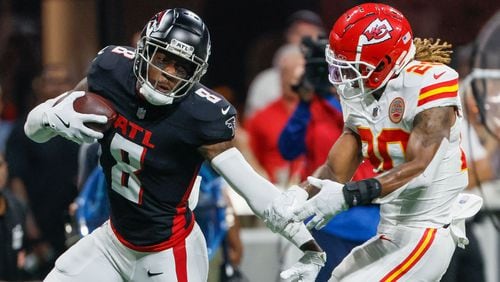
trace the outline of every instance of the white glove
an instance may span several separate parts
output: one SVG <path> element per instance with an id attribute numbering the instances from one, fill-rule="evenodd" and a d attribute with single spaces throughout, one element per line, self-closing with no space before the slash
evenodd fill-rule
<path id="1" fill-rule="evenodd" d="M 298 231 L 301 224 L 293 223 L 293 212 L 294 208 L 303 204 L 308 199 L 308 193 L 303 189 L 296 185 L 294 185 L 282 193 L 272 201 L 270 205 L 264 210 L 264 222 L 269 229 L 275 233 L 279 233 L 288 238 L 293 237 Z"/>
<path id="2" fill-rule="evenodd" d="M 84 122 L 92 122 L 105 124 L 108 120 L 105 115 L 85 114 L 79 113 L 74 110 L 73 105 L 74 100 L 85 95 L 85 91 L 74 91 L 57 104 L 46 109 L 42 116 L 42 124 L 51 128 L 55 132 L 65 138 L 80 144 L 83 142 L 92 143 L 103 137 L 103 133 L 94 130 L 84 125 Z"/>
<path id="3" fill-rule="evenodd" d="M 323 228 L 335 215 L 347 209 L 348 205 L 345 201 L 343 193 L 343 184 L 334 181 L 317 179 L 311 176 L 307 178 L 309 183 L 321 190 L 313 197 L 307 201 L 301 206 L 294 207 L 294 221 L 300 222 L 313 215 L 315 216 L 306 225 L 308 229 L 314 228 L 319 229 Z"/>
<path id="4" fill-rule="evenodd" d="M 303 256 L 290 268 L 280 273 L 281 278 L 287 281 L 296 282 L 314 282 L 321 268 L 325 265 L 326 259 L 326 253 L 324 252 L 305 251 Z"/>

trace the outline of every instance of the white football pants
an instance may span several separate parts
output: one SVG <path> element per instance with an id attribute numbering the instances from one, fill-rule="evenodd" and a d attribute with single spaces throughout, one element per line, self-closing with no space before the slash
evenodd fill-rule
<path id="1" fill-rule="evenodd" d="M 456 246 L 456 243 L 451 235 L 450 228 L 422 228 L 399 226 L 379 226 L 378 234 L 360 246 L 354 248 L 348 256 L 335 268 L 329 281 L 351 281 L 355 282 L 364 281 L 382 281 L 386 282 L 403 281 L 422 281 L 431 282 L 438 281 L 447 269 Z"/>
<path id="2" fill-rule="evenodd" d="M 100 227 L 80 240 L 57 259 L 55 266 L 44 281 L 51 282 L 100 282 L 144 281 L 179 282 L 206 282 L 208 275 L 208 258 L 205 239 L 197 223 L 186 239 L 174 247 L 158 252 L 140 252 L 129 249 L 119 242 L 107 221 Z"/>

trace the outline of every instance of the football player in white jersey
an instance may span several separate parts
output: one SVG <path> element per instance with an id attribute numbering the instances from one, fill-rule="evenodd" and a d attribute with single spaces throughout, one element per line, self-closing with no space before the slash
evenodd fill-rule
<path id="1" fill-rule="evenodd" d="M 341 97 L 345 123 L 344 133 L 332 147 L 326 162 L 301 186 L 313 197 L 291 211 L 280 206 L 278 201 L 265 211 L 271 218 L 283 217 L 283 228 L 289 222 L 303 220 L 314 215 L 308 224 L 309 228 L 321 228 L 336 214 L 350 207 L 376 202 L 381 204 L 381 219 L 376 236 L 353 250 L 333 272 L 331 281 L 438 281 L 446 270 L 456 245 L 462 246 L 468 243 L 462 226 L 463 218 L 477 212 L 482 202 L 480 198 L 458 195 L 468 184 L 465 156 L 460 146 L 460 126 L 462 111 L 458 91 L 458 73 L 444 64 L 449 62 L 450 45 L 439 41 L 414 39 L 410 25 L 402 13 L 387 5 L 368 3 L 351 8 L 337 20 L 331 31 L 326 52 L 326 59 L 329 65 L 329 78 Z M 353 182 L 349 182 L 363 158 L 368 159 L 379 173 L 378 177 Z M 284 278 L 294 277 L 294 269 L 281 273 Z"/>

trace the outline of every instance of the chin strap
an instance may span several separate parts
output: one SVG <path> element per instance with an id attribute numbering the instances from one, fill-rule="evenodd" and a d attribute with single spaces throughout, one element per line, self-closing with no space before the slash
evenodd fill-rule
<path id="1" fill-rule="evenodd" d="M 141 88 L 140 86 L 139 91 L 149 103 L 150 103 L 157 106 L 166 105 L 172 104 L 174 102 L 174 98 L 159 93 L 147 83 L 142 83 Z"/>

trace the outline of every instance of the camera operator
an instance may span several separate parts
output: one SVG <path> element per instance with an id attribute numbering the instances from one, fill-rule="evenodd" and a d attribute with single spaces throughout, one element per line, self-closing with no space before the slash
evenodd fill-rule
<path id="1" fill-rule="evenodd" d="M 300 102 L 281 133 L 279 140 L 279 150 L 285 160 L 293 160 L 304 154 L 306 162 L 302 180 L 313 173 L 318 167 L 324 163 L 331 147 L 343 131 L 343 119 L 341 106 L 334 88 L 328 80 L 328 66 L 325 60 L 325 47 L 328 42 L 327 38 L 320 38 L 315 41 L 309 37 L 304 37 L 301 46 L 306 63 L 304 72 L 298 83 L 292 86 L 293 91 L 299 96 Z M 379 209 L 377 205 L 355 207 L 343 212 L 332 219 L 325 227 L 320 230 L 313 229 L 311 232 L 316 240 L 327 253 L 327 263 L 321 270 L 316 281 L 328 281 L 333 270 L 353 248 L 375 235 L 379 217 Z M 357 171 L 353 179 L 358 180 L 374 176 L 373 167 L 368 162 L 364 162 Z"/>

